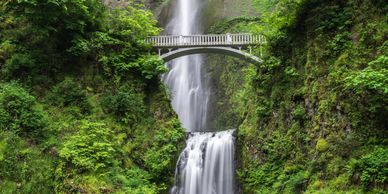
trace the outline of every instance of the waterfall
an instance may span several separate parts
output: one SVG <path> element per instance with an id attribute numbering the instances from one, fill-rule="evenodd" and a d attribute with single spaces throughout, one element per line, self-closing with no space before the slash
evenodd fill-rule
<path id="1" fill-rule="evenodd" d="M 206 77 L 202 67 L 204 61 L 202 55 L 193 55 L 182 57 L 174 60 L 167 65 L 170 71 L 163 76 L 163 80 L 170 89 L 172 96 L 172 105 L 178 116 L 183 126 L 189 133 L 186 147 L 180 155 L 177 165 L 175 175 L 175 182 L 174 186 L 171 190 L 171 194 L 230 194 L 234 193 L 234 141 L 233 130 L 218 132 L 199 132 L 206 130 L 208 111 L 209 96 L 210 90 L 206 83 Z M 203 0 L 176 0 L 176 4 L 172 18 L 166 28 L 166 33 L 176 35 L 187 35 L 203 33 L 200 20 L 202 8 L 206 2 Z"/>
<path id="2" fill-rule="evenodd" d="M 181 154 L 177 164 L 175 181 L 176 181 L 175 185 L 171 192 L 174 194 L 230 194 L 234 193 L 234 169 L 233 165 L 234 159 L 234 143 L 233 130 L 226 131 L 210 133 L 212 132 L 203 133 L 199 132 L 189 134 L 186 147 Z"/>
<path id="3" fill-rule="evenodd" d="M 189 131 L 200 131 L 206 129 L 206 122 L 209 97 L 209 90 L 205 83 L 205 77 L 202 73 L 202 67 L 203 59 L 202 55 L 194 55 L 179 58 L 169 63 L 168 66 L 170 70 L 163 78 L 164 82 L 168 85 L 172 93 L 172 104 L 173 108 L 177 113 L 180 120 L 184 127 Z M 201 33 L 200 22 L 197 18 L 200 18 L 200 11 L 203 4 L 203 0 L 177 0 L 176 8 L 172 19 L 169 23 L 166 29 L 168 34 L 185 35 L 196 34 Z"/>

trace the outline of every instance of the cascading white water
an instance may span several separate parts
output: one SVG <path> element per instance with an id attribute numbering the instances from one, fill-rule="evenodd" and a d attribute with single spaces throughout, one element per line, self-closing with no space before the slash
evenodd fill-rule
<path id="1" fill-rule="evenodd" d="M 172 194 L 230 194 L 234 193 L 234 143 L 233 130 L 218 132 L 195 132 L 205 130 L 206 126 L 208 109 L 209 95 L 210 91 L 206 84 L 202 66 L 204 61 L 202 55 L 195 55 L 178 58 L 167 65 L 171 71 L 162 77 L 170 89 L 172 94 L 172 105 L 178 116 L 183 126 L 190 132 L 188 138 L 186 147 L 179 157 L 175 174 L 175 184 L 171 191 Z M 166 28 L 167 34 L 180 35 L 189 35 L 202 33 L 200 23 L 201 9 L 206 0 L 177 0 L 173 17 Z"/>
<path id="2" fill-rule="evenodd" d="M 164 81 L 169 87 L 172 92 L 172 106 L 177 113 L 182 124 L 189 131 L 200 131 L 205 129 L 206 125 L 207 111 L 209 99 L 209 92 L 208 87 L 205 86 L 205 78 L 201 72 L 202 70 L 203 57 L 200 55 L 193 55 L 179 58 L 173 61 L 168 65 L 170 69 L 169 73 L 164 76 Z M 198 19 L 200 15 L 200 11 L 203 4 L 203 0 L 178 0 L 173 18 L 169 23 L 166 29 L 168 34 L 183 35 L 197 34 L 201 33 L 200 22 Z"/>
<path id="3" fill-rule="evenodd" d="M 175 181 L 175 185 L 171 192 L 174 194 L 234 194 L 234 143 L 233 130 L 227 130 L 229 131 L 216 132 L 212 133 L 210 132 L 204 133 L 198 132 L 190 134 L 187 142 L 187 146 L 181 154 L 177 164 Z"/>

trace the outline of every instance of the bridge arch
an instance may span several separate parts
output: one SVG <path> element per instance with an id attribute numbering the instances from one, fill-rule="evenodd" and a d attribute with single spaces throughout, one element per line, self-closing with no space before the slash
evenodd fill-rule
<path id="1" fill-rule="evenodd" d="M 198 54 L 206 54 L 210 53 L 227 55 L 230 56 L 238 58 L 254 64 L 259 64 L 263 62 L 262 59 L 259 58 L 255 56 L 240 50 L 228 47 L 194 47 L 192 48 L 182 48 L 160 55 L 161 59 L 167 62 L 180 57 L 189 55 Z"/>

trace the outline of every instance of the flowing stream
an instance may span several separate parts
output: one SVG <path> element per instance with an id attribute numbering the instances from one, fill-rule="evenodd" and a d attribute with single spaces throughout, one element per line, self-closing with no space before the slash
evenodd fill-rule
<path id="1" fill-rule="evenodd" d="M 174 60 L 168 64 L 170 71 L 163 76 L 163 80 L 168 86 L 172 94 L 172 105 L 178 116 L 183 126 L 189 133 L 186 147 L 181 154 L 177 163 L 175 175 L 175 184 L 171 191 L 172 194 L 230 194 L 234 193 L 234 141 L 233 130 L 218 132 L 200 132 L 206 131 L 206 127 L 208 115 L 210 89 L 206 83 L 206 77 L 203 69 L 204 61 L 202 55 L 191 55 Z M 165 29 L 167 34 L 181 35 L 202 34 L 201 11 L 207 0 L 176 0 L 173 16 Z"/>

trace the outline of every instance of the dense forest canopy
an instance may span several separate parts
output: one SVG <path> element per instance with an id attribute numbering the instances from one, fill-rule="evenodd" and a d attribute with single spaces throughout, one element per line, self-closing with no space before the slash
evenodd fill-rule
<path id="1" fill-rule="evenodd" d="M 145 38 L 162 32 L 155 17 L 142 3 L 131 1 L 124 7 L 107 7 L 99 0 L 1 0 L 0 5 L 0 191 L 6 193 L 166 193 L 173 183 L 175 166 L 178 156 L 184 145 L 185 134 L 170 104 L 170 97 L 159 76 L 167 71 L 163 61 L 151 52 Z M 248 32 L 265 34 L 269 45 L 252 49 L 255 55 L 263 54 L 264 63 L 260 65 L 244 64 L 238 60 L 221 56 L 208 56 L 206 69 L 213 83 L 214 97 L 212 127 L 218 129 L 237 128 L 237 180 L 241 193 L 386 193 L 388 184 L 388 4 L 383 0 L 349 0 L 345 1 L 301 0 L 239 0 L 249 9 L 249 14 L 231 18 L 226 15 L 209 24 L 208 33 Z M 159 7 L 169 6 L 171 1 L 145 1 Z"/>

